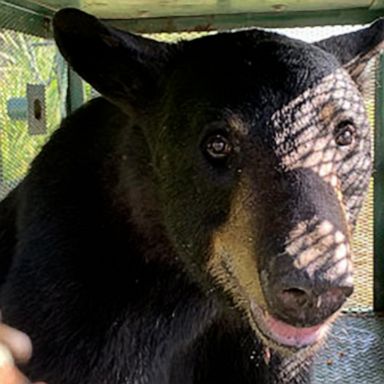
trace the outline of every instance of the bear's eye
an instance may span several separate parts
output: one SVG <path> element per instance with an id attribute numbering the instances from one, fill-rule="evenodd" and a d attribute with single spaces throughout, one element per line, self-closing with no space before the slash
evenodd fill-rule
<path id="1" fill-rule="evenodd" d="M 219 160 L 227 158 L 232 152 L 233 147 L 228 138 L 221 134 L 215 134 L 206 138 L 204 145 L 204 149 L 207 155 L 212 159 Z"/>
<path id="2" fill-rule="evenodd" d="M 335 137 L 335 141 L 337 145 L 342 146 L 346 146 L 351 145 L 354 141 L 356 130 L 354 124 L 350 121 L 344 121 L 340 123 L 339 123 L 336 128 L 334 133 Z"/>

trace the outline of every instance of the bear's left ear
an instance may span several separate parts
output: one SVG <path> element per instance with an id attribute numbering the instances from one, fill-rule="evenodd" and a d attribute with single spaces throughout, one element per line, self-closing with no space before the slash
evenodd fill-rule
<path id="1" fill-rule="evenodd" d="M 357 84 L 360 90 L 364 88 L 364 78 L 363 73 L 369 60 L 381 52 L 384 48 L 384 20 L 383 18 L 376 21 L 367 28 L 354 32 L 332 37 L 315 43 L 314 44 L 320 48 L 334 55 L 348 72 L 352 78 Z"/>
<path id="2" fill-rule="evenodd" d="M 109 27 L 93 16 L 79 10 L 71 8 L 66 8 L 57 12 L 53 19 L 54 38 L 61 53 L 74 70 L 104 96 L 119 106 L 132 112 L 140 110 L 149 103 L 151 98 L 156 92 L 161 74 L 174 50 L 173 45 L 159 42 L 113 28 Z"/>

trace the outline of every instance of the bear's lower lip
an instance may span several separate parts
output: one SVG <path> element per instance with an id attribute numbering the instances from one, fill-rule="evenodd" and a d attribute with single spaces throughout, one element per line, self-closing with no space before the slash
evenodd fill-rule
<path id="1" fill-rule="evenodd" d="M 329 328 L 329 321 L 315 326 L 309 327 L 295 327 L 275 318 L 266 312 L 262 310 L 259 306 L 252 302 L 251 305 L 252 316 L 260 331 L 268 338 L 282 346 L 294 348 L 304 348 L 315 344 L 323 339 Z"/>

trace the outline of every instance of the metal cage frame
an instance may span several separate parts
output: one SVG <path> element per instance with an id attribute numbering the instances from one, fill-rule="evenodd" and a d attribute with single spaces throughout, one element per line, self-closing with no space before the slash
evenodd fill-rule
<path id="1" fill-rule="evenodd" d="M 224 13 L 219 14 L 133 18 L 131 19 L 103 19 L 110 25 L 135 32 L 142 33 L 196 31 L 204 31 L 256 26 L 272 28 L 354 24 L 365 24 L 384 16 L 384 0 L 375 0 L 365 7 L 354 7 L 352 0 L 349 8 L 328 10 L 285 12 L 275 7 L 275 11 L 266 13 L 225 13 L 226 0 L 218 0 L 223 6 Z M 374 192 L 374 220 L 373 224 L 374 242 L 374 298 L 373 311 L 384 311 L 384 54 L 381 54 L 376 74 L 375 105 L 380 106 L 375 111 L 375 125 Z M 32 0 L 0 0 L 0 12 L 3 16 L 0 20 L 0 28 L 10 29 L 46 38 L 52 38 L 51 19 L 56 9 L 46 7 Z M 68 77 L 68 88 L 67 111 L 71 112 L 85 102 L 83 82 L 73 71 L 69 70 Z"/>

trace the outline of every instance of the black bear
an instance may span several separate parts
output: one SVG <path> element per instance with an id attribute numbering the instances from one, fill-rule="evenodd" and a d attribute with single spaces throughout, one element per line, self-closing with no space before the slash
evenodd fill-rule
<path id="1" fill-rule="evenodd" d="M 24 372 L 32 379 L 41 379 L 53 384 L 201 384 L 310 383 L 311 363 L 339 309 L 353 290 L 350 237 L 370 179 L 371 165 L 369 126 L 361 95 L 363 71 L 370 58 L 379 53 L 384 37 L 384 21 L 380 20 L 363 30 L 310 44 L 267 31 L 252 29 L 232 33 L 226 32 L 176 44 L 161 43 L 109 27 L 81 11 L 70 9 L 59 11 L 53 20 L 55 38 L 60 50 L 73 69 L 103 95 L 68 116 L 35 160 L 26 178 L 0 205 L 1 308 L 6 322 L 32 336 L 34 355 Z"/>

